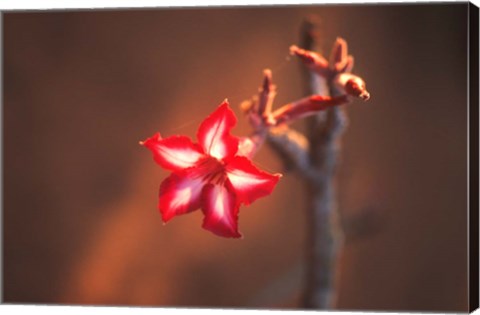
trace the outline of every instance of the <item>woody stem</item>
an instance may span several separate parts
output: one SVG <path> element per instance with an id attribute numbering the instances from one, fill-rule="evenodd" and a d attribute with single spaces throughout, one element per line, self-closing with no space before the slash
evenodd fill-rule
<path id="1" fill-rule="evenodd" d="M 340 147 L 340 138 L 346 123 L 346 117 L 342 107 L 336 106 L 328 109 L 309 119 L 308 131 L 309 153 L 311 164 L 311 172 L 318 175 L 314 177 L 303 177 L 308 195 L 307 223 L 308 225 L 306 255 L 307 262 L 303 303 L 304 308 L 321 309 L 330 309 L 334 307 L 336 296 L 335 278 L 338 256 L 343 240 L 343 232 L 340 226 L 338 210 L 336 201 L 334 181 Z M 307 94 L 314 94 L 329 95 L 333 92 L 330 83 L 320 79 L 307 70 L 305 87 Z M 315 44 L 313 34 L 314 23 L 306 21 L 302 33 L 303 38 L 302 49 L 313 50 Z"/>

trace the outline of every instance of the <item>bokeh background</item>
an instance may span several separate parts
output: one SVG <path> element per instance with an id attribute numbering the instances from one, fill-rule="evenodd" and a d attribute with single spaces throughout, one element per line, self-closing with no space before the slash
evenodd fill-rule
<path id="1" fill-rule="evenodd" d="M 340 210 L 349 227 L 339 269 L 339 308 L 363 310 L 418 310 L 467 311 L 467 216 L 466 212 L 467 84 L 467 3 L 440 5 L 359 5 L 225 8 L 11 12 L 3 14 L 3 77 L 4 81 L 3 130 L 3 274 L 5 303 L 25 303 L 260 308 L 298 308 L 302 287 L 305 223 L 304 194 L 300 181 L 292 174 L 284 176 L 272 195 L 240 210 L 240 228 L 246 238 L 239 240 L 222 239 L 200 228 L 202 216 L 200 212 L 180 217 L 163 226 L 156 208 L 158 185 L 169 174 L 154 163 L 150 153 L 137 143 L 156 132 L 194 136 L 198 123 L 227 97 L 240 118 L 234 134 L 246 135 L 250 130 L 237 106 L 257 92 L 264 68 L 271 67 L 278 90 L 276 107 L 302 96 L 302 82 L 298 62 L 288 59 L 288 46 L 298 42 L 300 25 L 306 15 L 318 15 L 322 22 L 322 47 L 327 51 L 337 36 L 345 37 L 356 60 L 355 72 L 364 77 L 373 98 L 367 103 L 358 102 L 348 105 L 350 123 L 344 139 L 337 185 Z M 271 171 L 282 171 L 282 164 L 267 146 L 256 157 L 257 164 Z"/>

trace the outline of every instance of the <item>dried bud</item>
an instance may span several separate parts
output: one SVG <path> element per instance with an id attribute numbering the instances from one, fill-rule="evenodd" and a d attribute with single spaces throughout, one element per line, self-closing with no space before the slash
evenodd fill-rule
<path id="1" fill-rule="evenodd" d="M 240 106 L 241 111 L 245 114 L 247 114 L 252 111 L 256 104 L 256 100 L 254 99 L 250 99 L 252 100 L 246 100 L 241 103 Z"/>
<path id="2" fill-rule="evenodd" d="M 358 78 L 348 80 L 345 87 L 347 94 L 359 97 L 366 101 L 370 98 L 370 93 L 366 90 L 364 81 L 357 77 Z"/>
<path id="3" fill-rule="evenodd" d="M 345 67 L 339 72 L 352 72 L 354 65 L 354 57 L 350 55 L 347 57 L 347 61 Z"/>
<path id="4" fill-rule="evenodd" d="M 264 79 L 262 85 L 259 90 L 258 101 L 258 115 L 262 116 L 266 116 L 270 115 L 273 101 L 276 95 L 276 86 L 272 82 L 272 73 L 270 69 L 265 69 L 263 73 L 264 75 Z"/>
<path id="5" fill-rule="evenodd" d="M 311 69 L 323 77 L 327 77 L 330 73 L 328 62 L 324 57 L 314 52 L 302 49 L 297 46 L 293 45 L 290 48 L 290 54 L 295 55 L 300 58 L 303 63 Z"/>
<path id="6" fill-rule="evenodd" d="M 337 39 L 333 45 L 331 54 L 330 55 L 330 63 L 332 67 L 336 68 L 336 65 L 339 64 L 345 65 L 347 61 L 348 50 L 348 46 L 347 43 L 343 38 L 337 37 Z"/>
<path id="7" fill-rule="evenodd" d="M 319 95 L 313 95 L 308 97 L 304 98 L 292 103 L 287 104 L 276 110 L 272 115 L 276 126 L 277 125 L 285 123 L 289 123 L 301 118 L 318 113 L 318 112 L 334 106 L 345 104 L 349 102 L 348 97 L 344 95 L 336 97 L 323 96 Z"/>
<path id="8" fill-rule="evenodd" d="M 357 76 L 350 73 L 341 73 L 334 77 L 333 82 L 334 87 L 341 93 L 361 98 L 365 101 L 370 98 L 370 93 L 366 90 L 365 83 L 361 78 Z"/>

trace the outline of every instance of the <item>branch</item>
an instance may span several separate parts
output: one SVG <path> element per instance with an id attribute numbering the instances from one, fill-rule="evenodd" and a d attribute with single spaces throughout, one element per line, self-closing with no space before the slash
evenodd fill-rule
<path id="1" fill-rule="evenodd" d="M 242 154 L 252 156 L 266 140 L 284 163 L 285 170 L 297 170 L 304 182 L 308 195 L 308 206 L 307 213 L 308 225 L 306 250 L 307 254 L 306 281 L 303 304 L 305 308 L 323 309 L 332 308 L 335 300 L 335 276 L 338 252 L 343 242 L 343 233 L 340 223 L 334 187 L 335 173 L 338 162 L 341 136 L 347 124 L 347 119 L 344 109 L 340 105 L 349 103 L 352 98 L 369 99 L 370 95 L 362 78 L 352 73 L 354 58 L 348 54 L 348 47 L 345 40 L 338 38 L 334 44 L 330 56 L 330 62 L 320 54 L 313 51 L 318 33 L 313 22 L 307 20 L 302 27 L 302 47 L 290 46 L 291 54 L 297 56 L 308 71 L 304 72 L 306 98 L 287 104 L 274 111 L 271 108 L 277 91 L 272 82 L 272 73 L 268 70 L 264 70 L 264 79 L 257 96 L 241 104 L 241 106 L 255 132 L 249 137 L 242 139 L 239 149 Z M 289 123 L 309 116 L 306 136 L 288 127 Z"/>
<path id="2" fill-rule="evenodd" d="M 306 308 L 325 309 L 334 307 L 336 297 L 335 278 L 338 257 L 338 253 L 342 246 L 344 237 L 336 201 L 334 181 L 341 148 L 341 136 L 347 125 L 348 121 L 344 107 L 328 107 L 324 112 L 317 114 L 315 119 L 311 119 L 308 128 L 308 137 L 310 152 L 311 173 L 317 174 L 314 179 L 306 178 L 306 185 L 309 196 L 308 222 L 309 226 L 307 241 L 307 281 L 303 301 Z M 291 53 L 299 57 L 303 64 L 310 69 L 309 73 L 305 74 L 307 94 L 322 94 L 326 98 L 329 94 L 332 99 L 350 96 L 367 101 L 371 94 L 367 91 L 365 81 L 360 77 L 351 73 L 354 63 L 354 57 L 349 55 L 347 42 L 341 38 L 337 38 L 331 51 L 329 65 L 325 64 L 326 58 L 317 53 L 312 52 L 315 46 L 316 38 L 315 23 L 306 20 L 302 29 L 302 48 L 291 46 Z"/>
<path id="3" fill-rule="evenodd" d="M 344 95 L 336 97 L 332 97 L 317 95 L 313 95 L 283 106 L 279 109 L 272 113 L 272 118 L 276 125 L 284 123 L 289 123 L 295 120 L 317 114 L 319 112 L 335 106 L 348 103 L 349 101 L 348 97 Z"/>
<path id="4" fill-rule="evenodd" d="M 308 174 L 308 170 L 310 169 L 310 162 L 308 154 L 309 148 L 308 140 L 300 133 L 286 126 L 282 126 L 280 127 L 270 129 L 267 139 L 270 146 L 277 154 L 283 162 L 285 171 L 291 171 L 296 170 L 303 174 Z"/>

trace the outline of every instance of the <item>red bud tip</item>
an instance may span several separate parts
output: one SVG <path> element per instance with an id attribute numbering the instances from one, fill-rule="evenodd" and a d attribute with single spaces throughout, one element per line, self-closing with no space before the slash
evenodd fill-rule
<path id="1" fill-rule="evenodd" d="M 298 46 L 292 45 L 290 48 L 290 53 L 291 55 L 295 55 L 302 59 L 302 61 L 308 64 L 314 63 L 315 61 L 315 59 L 312 53 L 306 50 L 299 48 Z"/>
<path id="2" fill-rule="evenodd" d="M 369 100 L 370 98 L 370 94 L 369 92 L 365 90 L 365 91 L 362 92 L 359 96 L 359 97 L 365 101 Z"/>
<path id="3" fill-rule="evenodd" d="M 289 47 L 290 55 L 295 55 L 298 50 L 299 50 L 299 47 L 295 45 L 292 45 Z"/>
<path id="4" fill-rule="evenodd" d="M 353 78 L 348 80 L 345 85 L 345 92 L 350 95 L 358 97 L 364 100 L 365 101 L 369 100 L 370 97 L 370 93 L 366 90 L 365 85 L 365 83 L 360 78 L 356 77 Z"/>

